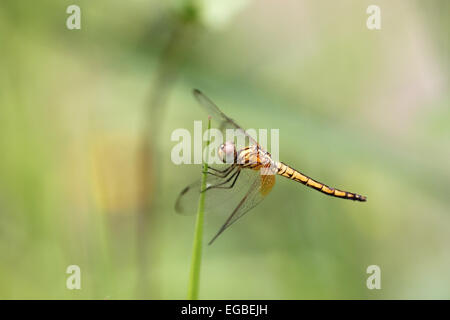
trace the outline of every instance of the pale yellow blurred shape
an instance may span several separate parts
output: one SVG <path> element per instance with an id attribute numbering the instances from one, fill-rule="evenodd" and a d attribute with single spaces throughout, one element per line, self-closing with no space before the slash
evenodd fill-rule
<path id="1" fill-rule="evenodd" d="M 138 170 L 136 157 L 137 153 L 137 139 L 131 137 L 114 134 L 94 137 L 90 146 L 91 167 L 93 186 L 93 196 L 95 203 L 102 212 L 121 214 L 132 214 L 138 210 Z"/>

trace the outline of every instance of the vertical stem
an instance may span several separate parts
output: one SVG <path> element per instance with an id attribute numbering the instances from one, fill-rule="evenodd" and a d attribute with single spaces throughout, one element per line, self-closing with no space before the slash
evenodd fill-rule
<path id="1" fill-rule="evenodd" d="M 200 275 L 201 264 L 202 250 L 203 230 L 204 216 L 205 196 L 205 192 L 201 192 L 199 197 L 197 217 L 196 221 L 194 237 L 192 256 L 191 261 L 191 265 L 188 288 L 188 292 L 187 299 L 193 300 L 197 300 L 199 295 Z M 207 174 L 208 167 L 209 149 L 207 152 L 203 165 L 203 169 L 201 185 L 201 190 L 206 190 Z M 211 117 L 208 117 L 208 133 L 211 127 Z M 210 132 L 208 136 L 208 140 L 206 143 L 207 149 L 210 143 Z"/>

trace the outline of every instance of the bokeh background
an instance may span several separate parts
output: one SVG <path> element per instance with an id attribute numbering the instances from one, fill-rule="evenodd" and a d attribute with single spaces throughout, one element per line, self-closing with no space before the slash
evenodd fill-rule
<path id="1" fill-rule="evenodd" d="M 331 198 L 282 178 L 266 200 L 204 250 L 200 294 L 202 299 L 339 299 L 450 298 L 450 212 L 449 1 L 378 0 L 308 1 L 235 0 L 231 1 L 132 1 L 44 0 L 37 2 L 2 0 L 0 10 L 0 299 L 186 299 L 195 217 L 174 214 L 175 197 L 186 184 L 199 177 L 200 165 L 175 165 L 170 161 L 171 133 L 175 128 L 193 129 L 193 121 L 207 118 L 192 96 L 191 88 L 199 88 L 213 98 L 226 113 L 247 128 L 280 128 L 280 156 L 283 161 L 324 183 L 369 196 L 367 204 Z M 374 264 L 381 267 L 382 290 L 366 289 L 366 267 Z M 81 267 L 82 290 L 66 290 L 67 266 L 75 264 Z M 67 7 L 72 4 L 81 6 L 82 30 L 66 29 Z M 373 3 L 381 7 L 382 30 L 368 30 L 366 8 Z M 215 234 L 225 217 L 208 216 L 205 228 L 205 242 Z"/>

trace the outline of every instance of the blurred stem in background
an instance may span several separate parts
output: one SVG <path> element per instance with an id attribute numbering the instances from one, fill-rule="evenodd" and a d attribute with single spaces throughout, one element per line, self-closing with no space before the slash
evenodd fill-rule
<path id="1" fill-rule="evenodd" d="M 199 295 L 200 277 L 202 250 L 203 230 L 204 218 L 205 192 L 200 192 L 198 207 L 194 236 L 193 248 L 191 260 L 191 265 L 188 288 L 188 293 L 187 298 L 190 300 L 197 300 Z M 209 150 L 206 155 L 203 165 L 203 169 L 201 185 L 201 190 L 205 190 L 206 188 L 208 165 L 208 160 Z M 208 117 L 208 133 L 211 128 L 211 117 Z M 210 144 L 210 132 L 206 144 L 207 149 Z"/>
<path id="2" fill-rule="evenodd" d="M 152 246 L 156 246 L 155 234 L 158 223 L 157 210 L 158 188 L 153 187 L 161 185 L 162 180 L 160 166 L 160 157 L 158 145 L 160 128 L 165 118 L 165 106 L 168 96 L 176 78 L 184 56 L 198 28 L 198 7 L 194 0 L 188 0 L 174 13 L 171 33 L 158 62 L 154 81 L 151 86 L 151 94 L 149 104 L 144 119 L 145 123 L 139 145 L 137 158 L 138 164 L 138 209 L 136 223 L 138 271 L 137 276 L 137 288 L 139 296 L 149 298 L 149 289 L 152 295 L 157 297 L 158 285 L 155 280 L 159 278 L 154 276 L 150 287 L 148 277 L 152 263 L 156 260 L 154 255 L 157 250 Z"/>

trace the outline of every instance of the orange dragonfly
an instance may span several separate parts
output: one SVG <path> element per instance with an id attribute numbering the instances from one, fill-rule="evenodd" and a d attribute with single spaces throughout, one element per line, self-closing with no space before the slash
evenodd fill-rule
<path id="1" fill-rule="evenodd" d="M 207 192 L 205 197 L 206 203 L 205 207 L 207 212 L 218 211 L 229 215 L 225 222 L 209 243 L 210 245 L 229 227 L 263 200 L 269 194 L 275 183 L 275 175 L 280 175 L 294 181 L 299 182 L 326 195 L 346 199 L 364 202 L 366 197 L 352 192 L 344 191 L 328 186 L 311 178 L 283 163 L 273 160 L 270 154 L 265 150 L 243 129 L 232 119 L 227 116 L 208 98 L 196 88 L 193 93 L 200 104 L 212 118 L 219 122 L 219 128 L 223 131 L 230 128 L 245 138 L 239 141 L 245 141 L 244 145 L 238 146 L 235 141 L 228 141 L 222 144 L 217 151 L 219 158 L 223 161 L 223 165 L 215 166 L 208 166 L 207 179 L 207 187 L 201 191 L 201 179 L 183 188 L 177 199 L 175 208 L 178 213 L 192 213 L 196 212 L 195 208 L 200 192 Z"/>

